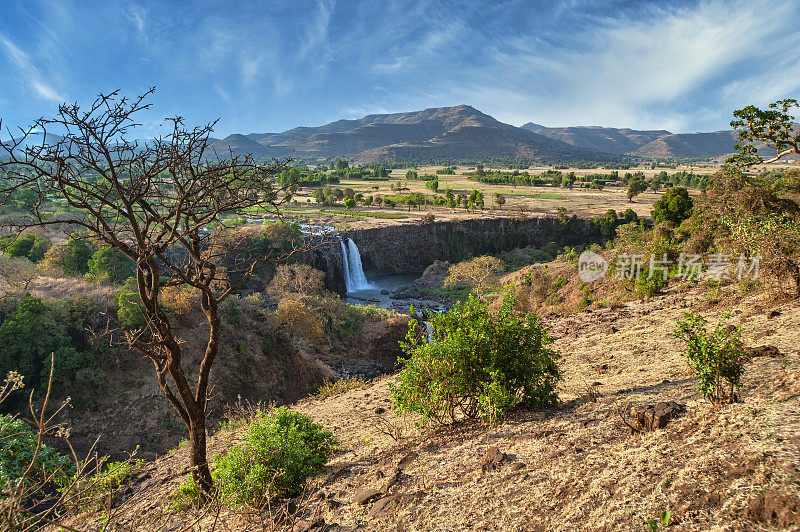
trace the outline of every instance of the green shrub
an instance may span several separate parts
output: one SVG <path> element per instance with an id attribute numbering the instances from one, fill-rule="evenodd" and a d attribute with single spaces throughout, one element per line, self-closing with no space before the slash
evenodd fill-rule
<path id="1" fill-rule="evenodd" d="M 225 309 L 228 319 L 229 324 L 233 327 L 239 327 L 241 323 L 242 315 L 243 314 L 238 302 L 238 298 L 234 297 L 231 297 L 226 300 Z"/>
<path id="2" fill-rule="evenodd" d="M 91 257 L 88 262 L 88 275 L 92 281 L 100 283 L 107 283 L 118 284 L 122 283 L 133 275 L 133 270 L 134 264 L 126 255 L 116 248 L 104 247 L 96 251 Z"/>
<path id="3" fill-rule="evenodd" d="M 144 312 L 141 306 L 141 300 L 138 291 L 137 283 L 135 277 L 129 277 L 117 293 L 118 307 L 118 319 L 123 328 L 131 330 L 146 326 L 146 322 Z"/>
<path id="4" fill-rule="evenodd" d="M 668 285 L 668 280 L 664 278 L 662 273 L 656 272 L 650 277 L 648 271 L 642 271 L 637 277 L 635 283 L 635 290 L 640 299 L 646 300 L 661 292 L 662 289 Z"/>
<path id="5" fill-rule="evenodd" d="M 4 374 L 11 370 L 17 371 L 23 375 L 31 387 L 36 388 L 47 385 L 50 354 L 54 354 L 55 361 L 54 376 L 54 387 L 60 391 L 69 388 L 79 370 L 90 364 L 88 352 L 78 351 L 74 346 L 77 342 L 68 334 L 67 326 L 78 325 L 70 320 L 68 309 L 53 305 L 27 294 L 20 300 L 6 297 L 3 301 L 4 311 L 0 317 L 0 373 Z"/>
<path id="6" fill-rule="evenodd" d="M 735 388 L 739 386 L 745 358 L 744 348 L 740 340 L 741 329 L 720 322 L 711 333 L 707 327 L 707 321 L 700 315 L 687 312 L 684 319 L 678 321 L 674 335 L 687 343 L 684 355 L 698 379 L 698 389 L 702 396 L 716 403 L 736 400 Z"/>
<path id="7" fill-rule="evenodd" d="M 16 238 L 5 247 L 5 251 L 9 257 L 24 257 L 35 263 L 39 262 L 44 256 L 50 246 L 50 242 L 43 238 L 33 235 L 26 235 L 21 237 Z"/>
<path id="8" fill-rule="evenodd" d="M 419 413 L 424 420 L 442 423 L 455 421 L 458 416 L 496 420 L 520 402 L 534 407 L 557 403 L 555 386 L 561 375 L 556 363 L 560 356 L 546 346 L 552 342 L 536 315 L 530 314 L 520 317 L 512 314 L 516 299 L 507 294 L 497 315 L 490 314 L 487 304 L 472 295 L 467 301 L 458 303 L 449 312 L 436 315 L 431 322 L 433 343 L 427 343 L 424 335 L 418 334 L 419 321 L 411 320 L 406 341 L 401 344 L 408 357 L 400 360 L 404 367 L 390 391 L 397 409 Z"/>
<path id="9" fill-rule="evenodd" d="M 680 225 L 682 221 L 692 216 L 693 201 L 689 195 L 687 189 L 682 187 L 674 187 L 667 190 L 660 199 L 653 204 L 652 217 L 656 223 L 668 222 L 676 226 Z"/>
<path id="10" fill-rule="evenodd" d="M 261 413 L 251 425 L 244 445 L 236 446 L 227 454 L 214 456 L 215 466 L 214 479 L 221 498 L 233 505 L 251 504 L 259 507 L 270 499 L 291 496 L 299 494 L 308 478 L 323 471 L 328 458 L 337 449 L 337 444 L 331 433 L 302 414 L 283 407 L 276 410 L 272 415 Z"/>
<path id="11" fill-rule="evenodd" d="M 24 421 L 17 419 L 10 415 L 0 415 L 0 489 L 5 490 L 17 486 L 31 463 L 33 461 L 33 467 L 27 481 L 37 483 L 49 480 L 58 483 L 66 481 L 74 472 L 74 467 L 67 457 L 61 454 L 51 447 L 42 443 L 36 455 L 38 436 Z"/>
<path id="12" fill-rule="evenodd" d="M 63 270 L 67 275 L 83 275 L 89 271 L 89 262 L 95 250 L 79 233 L 72 233 L 66 243 L 52 246 L 45 255 L 45 261 L 48 265 L 57 267 Z"/>

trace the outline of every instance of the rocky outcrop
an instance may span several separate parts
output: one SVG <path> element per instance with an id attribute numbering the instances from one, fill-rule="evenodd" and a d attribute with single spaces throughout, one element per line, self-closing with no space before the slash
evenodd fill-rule
<path id="1" fill-rule="evenodd" d="M 602 238 L 597 226 L 589 220 L 574 218 L 560 220 L 556 217 L 533 217 L 523 220 L 503 218 L 473 219 L 414 225 L 408 224 L 342 232 L 340 236 L 353 239 L 359 248 L 365 271 L 382 274 L 401 273 L 421 273 L 437 260 L 457 262 L 484 254 L 493 254 L 521 247 L 531 246 L 540 247 L 549 242 L 554 242 L 559 245 L 574 245 L 598 242 Z M 313 266 L 326 273 L 326 285 L 328 289 L 341 294 L 345 292 L 341 251 L 338 244 L 314 250 Z"/>

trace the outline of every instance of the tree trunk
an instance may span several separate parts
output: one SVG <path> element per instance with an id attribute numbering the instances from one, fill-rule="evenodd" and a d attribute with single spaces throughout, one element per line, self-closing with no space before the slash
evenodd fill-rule
<path id="1" fill-rule="evenodd" d="M 199 501 L 202 506 L 210 501 L 213 493 L 213 483 L 209 465 L 207 459 L 207 452 L 205 422 L 205 413 L 196 419 L 192 419 L 190 430 L 190 457 L 193 479 L 198 492 Z"/>

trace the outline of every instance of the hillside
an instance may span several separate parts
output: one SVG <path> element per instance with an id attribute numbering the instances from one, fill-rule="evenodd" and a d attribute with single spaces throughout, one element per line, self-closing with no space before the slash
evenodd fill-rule
<path id="1" fill-rule="evenodd" d="M 219 151 L 230 149 L 237 153 L 251 152 L 257 157 L 288 156 L 299 158 L 348 158 L 356 164 L 393 160 L 418 161 L 492 157 L 524 158 L 543 161 L 590 160 L 607 160 L 612 156 L 589 149 L 579 147 L 501 122 L 467 105 L 453 107 L 431 108 L 416 112 L 369 115 L 357 120 L 341 120 L 317 127 L 299 127 L 278 134 L 272 133 L 243 135 L 235 134 L 214 143 L 214 148 Z"/>
<path id="2" fill-rule="evenodd" d="M 546 127 L 530 122 L 520 127 L 578 147 L 615 154 L 651 158 L 710 158 L 732 153 L 736 142 L 736 134 L 733 130 L 715 132 L 674 134 L 665 130 L 643 130 L 608 128 L 598 126 L 578 127 Z"/>
<path id="3" fill-rule="evenodd" d="M 288 512 L 281 529 L 294 530 L 645 530 L 647 520 L 668 509 L 672 516 L 667 530 L 797 530 L 800 525 L 800 445 L 800 415 L 797 340 L 800 312 L 797 302 L 779 306 L 759 294 L 734 304 L 732 323 L 742 325 L 748 344 L 774 344 L 787 358 L 754 357 L 745 367 L 741 402 L 715 409 L 699 397 L 677 340 L 670 335 L 676 321 L 688 306 L 715 320 L 723 311 L 709 306 L 701 290 L 672 292 L 646 303 L 628 303 L 623 307 L 548 318 L 560 353 L 565 378 L 560 388 L 561 406 L 544 410 L 518 410 L 498 426 L 468 423 L 421 433 L 409 419 L 393 418 L 388 388 L 394 377 L 383 377 L 366 386 L 324 399 L 306 399 L 293 406 L 331 429 L 342 445 L 324 474 L 312 480 L 306 494 L 281 507 L 269 508 L 270 517 Z M 180 449 L 148 464 L 111 512 L 81 517 L 81 524 L 101 523 L 111 514 L 122 529 L 180 529 L 195 523 L 225 530 L 262 530 L 261 513 L 229 510 L 177 512 L 171 500 L 185 476 L 186 449 Z M 686 411 L 656 431 L 633 435 L 618 414 L 632 406 L 672 401 L 684 404 Z M 211 453 L 222 452 L 244 436 L 241 427 L 221 431 L 211 441 Z M 402 429 L 402 438 L 397 442 L 385 432 L 392 426 Z M 487 456 L 497 460 L 487 467 Z"/>
<path id="4" fill-rule="evenodd" d="M 630 154 L 650 158 L 708 158 L 733 153 L 736 142 L 736 133 L 732 131 L 717 131 L 719 132 L 684 134 L 671 134 L 663 136 L 639 148 Z"/>
<path id="5" fill-rule="evenodd" d="M 653 141 L 671 133 L 665 130 L 636 130 L 625 128 L 607 128 L 596 126 L 562 127 L 551 128 L 528 122 L 520 127 L 572 145 L 614 154 L 628 154 Z"/>

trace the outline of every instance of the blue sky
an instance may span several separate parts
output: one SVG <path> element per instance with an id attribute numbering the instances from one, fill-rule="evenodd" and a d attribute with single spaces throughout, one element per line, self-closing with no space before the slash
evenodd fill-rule
<path id="1" fill-rule="evenodd" d="M 355 118 L 371 113 L 398 112 L 466 103 L 516 126 L 529 121 L 551 126 L 580 125 L 665 129 L 677 132 L 727 129 L 732 109 L 800 95 L 800 3 L 795 0 L 658 1 L 568 0 L 486 2 L 295 0 L 284 1 L 188 0 L 156 1 L 0 0 L 0 113 L 4 126 L 24 124 L 41 115 L 52 115 L 61 101 L 89 103 L 98 92 L 119 89 L 133 96 L 155 84 L 154 111 L 144 118 L 144 135 L 153 133 L 164 116 L 182 115 L 193 125 L 221 118 L 215 134 L 281 131 L 299 125 L 319 125 L 341 118 Z"/>

